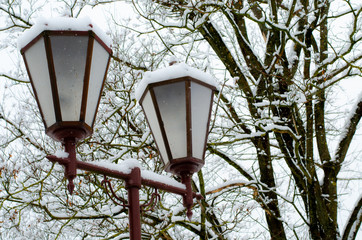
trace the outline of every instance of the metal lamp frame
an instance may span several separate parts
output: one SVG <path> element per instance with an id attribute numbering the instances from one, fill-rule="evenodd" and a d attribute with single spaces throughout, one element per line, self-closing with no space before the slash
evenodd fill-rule
<path id="1" fill-rule="evenodd" d="M 98 109 L 99 101 L 100 103 L 101 93 L 99 95 L 96 108 L 91 125 L 85 124 L 85 116 L 87 109 L 88 92 L 92 59 L 93 55 L 93 45 L 96 40 L 109 54 L 104 76 L 102 82 L 101 89 L 102 91 L 106 78 L 106 74 L 108 70 L 112 51 L 93 31 L 57 31 L 47 30 L 44 31 L 27 44 L 21 51 L 34 93 L 36 98 L 46 131 L 46 134 L 58 141 L 64 142 L 64 139 L 68 137 L 75 137 L 80 140 L 85 138 L 91 135 L 93 131 L 93 127 Z M 81 107 L 79 119 L 78 121 L 63 121 L 61 112 L 59 96 L 53 56 L 52 51 L 52 47 L 50 37 L 53 36 L 88 36 L 88 41 L 84 76 L 82 94 Z M 38 93 L 33 82 L 33 77 L 31 74 L 28 61 L 24 53 L 38 41 L 44 39 L 45 51 L 48 65 L 46 70 L 48 70 L 53 99 L 53 104 L 56 122 L 49 127 L 44 119 L 44 113 L 39 100 Z"/>
<path id="2" fill-rule="evenodd" d="M 164 140 L 169 161 L 169 162 L 165 164 L 165 171 L 181 176 L 185 174 L 192 174 L 199 171 L 204 164 L 204 158 L 206 147 L 208 132 L 210 121 L 214 92 L 216 89 L 215 87 L 204 82 L 189 76 L 184 76 L 186 77 L 182 77 L 149 84 L 146 88 L 141 98 L 140 99 L 140 103 L 143 109 L 142 103 L 147 93 L 149 91 L 154 105 L 157 117 L 158 124 L 160 128 L 163 140 Z M 159 107 L 156 98 L 154 90 L 156 87 L 170 84 L 179 82 L 185 82 L 186 118 L 186 126 L 187 156 L 182 158 L 173 158 L 170 146 L 164 126 L 161 119 L 162 119 Z M 208 112 L 208 118 L 204 141 L 203 146 L 203 158 L 201 159 L 193 157 L 193 148 L 192 137 L 193 131 L 192 127 L 191 104 L 191 81 L 211 89 L 210 102 Z M 147 122 L 150 123 L 148 118 L 146 115 Z M 157 148 L 159 144 L 156 142 Z M 151 127 L 151 132 L 153 133 Z"/>

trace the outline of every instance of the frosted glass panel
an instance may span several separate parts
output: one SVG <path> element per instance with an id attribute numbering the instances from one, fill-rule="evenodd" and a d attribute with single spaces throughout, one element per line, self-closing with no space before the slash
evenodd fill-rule
<path id="1" fill-rule="evenodd" d="M 57 83 L 62 119 L 64 121 L 79 121 L 81 106 L 82 93 L 87 51 L 88 40 L 88 36 L 50 36 Z"/>
<path id="2" fill-rule="evenodd" d="M 49 79 L 49 75 L 47 62 L 45 49 L 43 37 L 25 52 L 25 57 L 30 73 L 32 80 L 33 85 L 37 93 L 37 97 L 42 111 L 44 120 L 46 124 L 46 127 L 50 127 L 52 125 L 56 122 L 53 104 L 53 100 L 51 87 Z"/>
<path id="3" fill-rule="evenodd" d="M 157 100 L 168 141 L 170 146 L 173 159 L 185 157 L 187 156 L 186 121 L 185 84 L 184 81 L 160 86 L 154 88 L 155 95 Z"/>
<path id="4" fill-rule="evenodd" d="M 86 110 L 86 114 L 85 121 L 89 126 L 93 125 L 95 110 L 96 112 L 99 96 L 100 98 L 102 83 L 106 72 L 107 62 L 108 64 L 109 53 L 96 41 L 94 41 L 93 51 L 93 55 L 92 59 L 90 76 L 89 83 L 88 100 Z"/>
<path id="5" fill-rule="evenodd" d="M 142 103 L 143 109 L 147 118 L 150 127 L 153 134 L 153 136 L 156 142 L 160 153 L 165 165 L 167 165 L 169 161 L 167 153 L 164 142 L 162 136 L 158 121 L 157 122 L 157 117 L 154 106 L 152 102 L 152 99 L 149 92 L 148 91 L 144 98 Z"/>
<path id="6" fill-rule="evenodd" d="M 211 89 L 196 83 L 192 82 L 191 85 L 191 98 L 192 102 L 191 104 L 192 126 L 192 130 L 193 156 L 200 159 L 204 159 L 203 158 L 205 143 L 205 138 L 208 130 L 207 125 L 209 114 L 210 104 L 212 93 Z"/>

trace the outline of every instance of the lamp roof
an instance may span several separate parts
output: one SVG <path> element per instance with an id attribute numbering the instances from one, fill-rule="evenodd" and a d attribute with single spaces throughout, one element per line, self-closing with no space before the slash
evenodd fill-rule
<path id="1" fill-rule="evenodd" d="M 63 17 L 47 18 L 42 17 L 37 19 L 35 24 L 31 28 L 27 30 L 19 37 L 18 42 L 18 49 L 20 50 L 28 44 L 35 38 L 44 31 L 48 30 L 55 31 L 93 31 L 109 48 L 111 45 L 111 41 L 109 37 L 103 32 L 101 28 L 94 24 L 92 20 L 88 17 L 78 18 Z"/>
<path id="2" fill-rule="evenodd" d="M 169 66 L 165 68 L 150 72 L 146 72 L 143 78 L 140 82 L 135 91 L 135 96 L 138 101 L 141 99 L 144 92 L 149 84 L 166 81 L 167 80 L 179 78 L 184 77 L 189 77 L 194 78 L 207 84 L 216 87 L 218 86 L 216 80 L 209 74 L 198 69 L 191 67 L 184 63 L 176 63 L 176 64 Z"/>

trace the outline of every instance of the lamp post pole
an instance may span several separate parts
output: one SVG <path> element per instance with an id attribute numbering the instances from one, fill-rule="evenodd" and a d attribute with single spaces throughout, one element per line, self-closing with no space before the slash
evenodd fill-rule
<path id="1" fill-rule="evenodd" d="M 141 172 L 139 168 L 134 168 L 131 172 L 131 178 L 127 181 L 126 182 L 126 188 L 128 192 L 129 212 L 129 221 L 131 225 L 130 232 L 130 238 L 133 239 L 141 239 L 141 226 L 140 217 L 141 219 L 140 213 L 139 194 L 139 190 L 141 187 Z"/>

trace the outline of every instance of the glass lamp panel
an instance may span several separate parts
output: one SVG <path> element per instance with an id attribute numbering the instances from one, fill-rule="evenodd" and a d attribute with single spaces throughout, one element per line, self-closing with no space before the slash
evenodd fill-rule
<path id="1" fill-rule="evenodd" d="M 212 94 L 212 90 L 202 85 L 192 82 L 191 83 L 191 105 L 192 127 L 192 140 L 193 148 L 192 146 L 193 153 L 193 157 L 201 159 L 204 159 L 204 154 L 205 144 L 208 128 L 207 130 L 207 125 L 209 118 L 209 114 Z"/>
<path id="2" fill-rule="evenodd" d="M 177 82 L 175 83 L 167 84 L 155 87 L 154 88 L 155 97 L 156 97 L 161 116 L 164 126 L 173 159 L 187 157 L 187 147 L 186 114 L 185 84 L 185 82 Z"/>
<path id="3" fill-rule="evenodd" d="M 51 43 L 58 90 L 62 119 L 62 121 L 79 121 L 80 115 L 82 96 L 86 61 L 88 41 L 88 36 L 50 36 Z"/>
<path id="4" fill-rule="evenodd" d="M 106 73 L 106 69 L 108 62 L 109 54 L 95 39 L 93 47 L 93 55 L 91 65 L 90 77 L 89 82 L 88 96 L 86 110 L 85 122 L 90 126 L 92 126 L 94 121 L 95 115 L 97 109 L 98 101 L 100 97 L 102 89 L 103 81 Z"/>
<path id="5" fill-rule="evenodd" d="M 41 37 L 37 42 L 26 51 L 24 55 L 27 63 L 31 78 L 34 89 L 35 87 L 36 96 L 38 100 L 39 106 L 42 112 L 44 121 L 47 127 L 53 125 L 56 121 L 54 109 L 52 91 L 49 77 L 48 66 L 46 55 L 44 41 Z"/>
<path id="6" fill-rule="evenodd" d="M 162 135 L 161 131 L 157 117 L 154 105 L 149 91 L 147 93 L 144 98 L 142 103 L 143 109 L 147 118 L 150 127 L 155 141 L 157 144 L 158 149 L 161 155 L 163 161 L 165 165 L 167 165 L 169 161 L 164 141 Z"/>

